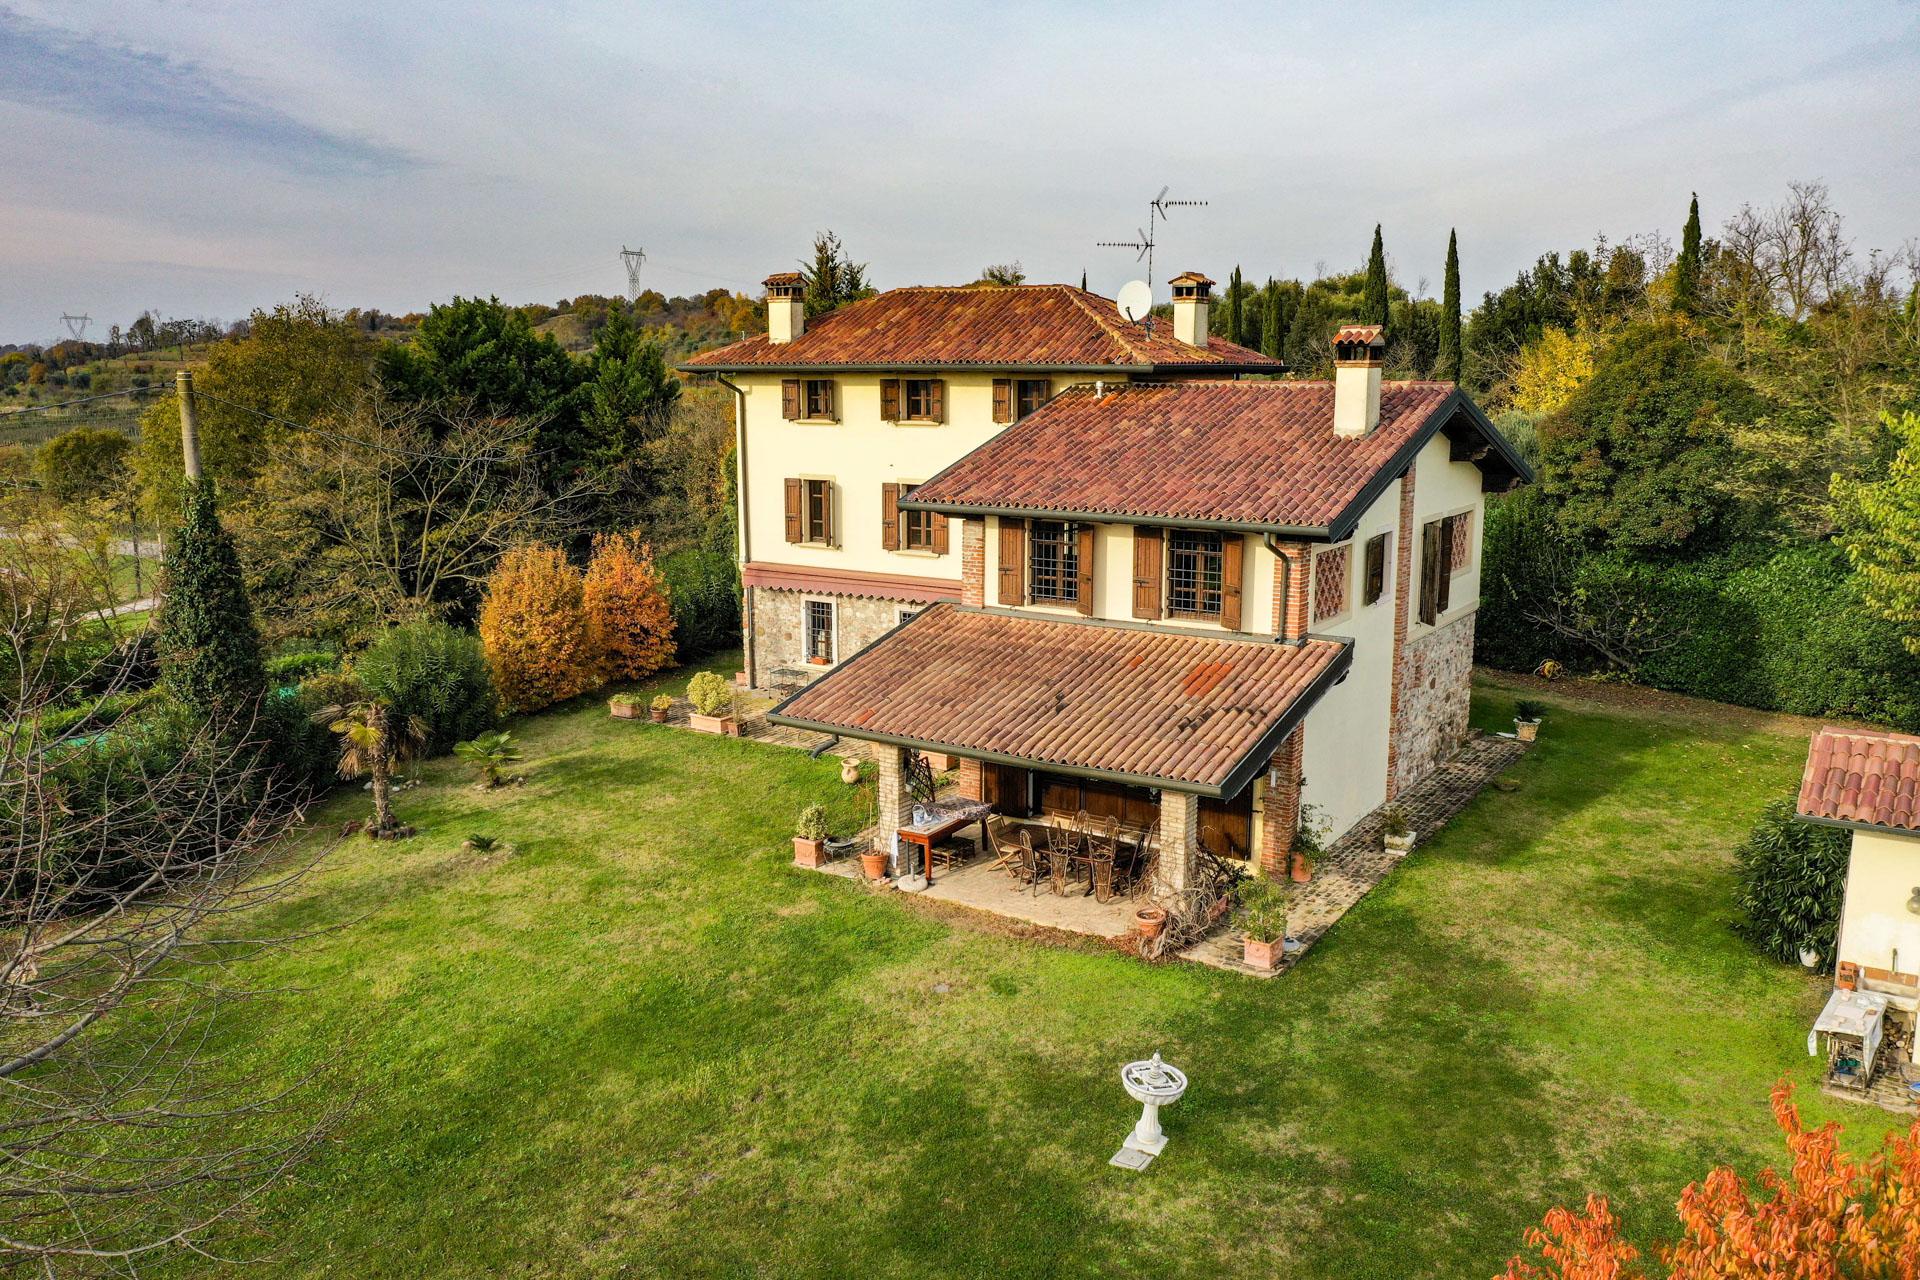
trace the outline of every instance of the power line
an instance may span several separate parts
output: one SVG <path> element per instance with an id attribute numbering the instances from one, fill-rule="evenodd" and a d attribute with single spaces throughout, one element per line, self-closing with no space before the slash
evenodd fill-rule
<path id="1" fill-rule="evenodd" d="M 50 412 L 74 406 L 125 396 L 136 396 L 160 393 L 160 387 L 132 387 L 115 391 L 43 405 L 28 406 L 0 413 L 0 419 L 30 414 Z"/>

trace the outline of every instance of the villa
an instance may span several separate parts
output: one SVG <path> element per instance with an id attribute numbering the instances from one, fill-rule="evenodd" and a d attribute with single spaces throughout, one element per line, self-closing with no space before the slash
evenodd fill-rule
<path id="1" fill-rule="evenodd" d="M 1280 362 L 1208 335 L 1211 281 L 1196 272 L 1174 277 L 1171 321 L 1126 322 L 1108 300 L 1066 285 L 902 288 L 806 319 L 798 274 L 768 277 L 768 333 L 692 357 L 682 369 L 716 376 L 737 395 L 746 678 L 757 687 L 794 690 L 768 720 L 872 744 L 880 769 L 880 831 L 896 830 L 907 811 L 905 752 L 956 758 L 961 793 L 1010 816 L 1092 813 L 1159 830 L 1158 883 L 1178 891 L 1199 848 L 1273 874 L 1288 868 L 1304 802 L 1337 837 L 1435 768 L 1466 738 L 1484 496 L 1530 477 L 1526 466 L 1471 399 L 1450 383 L 1384 381 L 1385 336 L 1378 327 L 1350 326 L 1335 335 L 1333 381 L 1284 381 Z"/>

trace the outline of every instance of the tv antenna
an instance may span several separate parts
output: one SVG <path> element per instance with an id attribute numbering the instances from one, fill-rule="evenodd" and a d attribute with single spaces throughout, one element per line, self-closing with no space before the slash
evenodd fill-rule
<path id="1" fill-rule="evenodd" d="M 637 301 L 640 291 L 640 275 L 645 256 L 644 249 L 628 249 L 624 245 L 619 255 L 625 267 L 628 279 L 628 299 L 630 303 Z"/>
<path id="2" fill-rule="evenodd" d="M 1149 220 L 1146 228 L 1138 229 L 1134 241 L 1096 242 L 1096 247 L 1110 247 L 1136 249 L 1136 261 L 1144 260 L 1147 265 L 1147 283 L 1151 289 L 1153 278 L 1153 260 L 1158 224 L 1169 220 L 1169 209 L 1179 207 L 1203 207 L 1209 203 L 1204 200 L 1167 200 L 1169 186 L 1163 186 L 1161 190 L 1149 203 Z"/>
<path id="3" fill-rule="evenodd" d="M 63 314 L 61 320 L 70 336 L 75 341 L 83 340 L 86 329 L 93 319 L 88 315 L 83 314 L 79 315 Z"/>

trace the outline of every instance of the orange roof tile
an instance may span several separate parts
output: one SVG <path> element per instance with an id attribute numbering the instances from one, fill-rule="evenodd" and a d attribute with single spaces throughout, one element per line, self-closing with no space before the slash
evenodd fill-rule
<path id="1" fill-rule="evenodd" d="M 1213 338 L 1204 349 L 1175 340 L 1168 322 L 1156 319 L 1151 330 L 1121 320 L 1112 301 L 1067 285 L 912 287 L 891 290 L 808 320 L 801 337 L 776 345 L 763 334 L 692 356 L 679 366 L 692 373 L 761 369 L 837 368 L 852 369 L 981 367 L 992 368 L 1055 368 L 1082 371 L 1180 369 L 1226 373 L 1238 371 L 1280 372 L 1285 365 L 1250 349 Z"/>
<path id="2" fill-rule="evenodd" d="M 925 610 L 768 713 L 775 723 L 888 741 L 1215 795 L 1235 795 L 1266 766 L 1280 741 L 1348 667 L 1352 650 L 1348 640 L 1311 639 L 1302 645 L 1010 613 L 939 604 Z"/>
<path id="3" fill-rule="evenodd" d="M 1871 827 L 1920 834 L 1920 737 L 1891 733 L 1826 727 L 1813 736 L 1796 809 L 1803 817 L 1850 826 Z"/>
<path id="4" fill-rule="evenodd" d="M 1421 445 L 1442 427 L 1481 438 L 1490 451 L 1482 467 L 1502 479 L 1529 475 L 1511 447 L 1451 384 L 1432 382 L 1387 383 L 1382 390 L 1380 426 L 1364 437 L 1339 437 L 1332 430 L 1334 389 L 1329 382 L 1237 382 L 1216 380 L 1113 385 L 1098 395 L 1093 387 L 1072 387 L 913 490 L 902 506 L 949 512 L 1077 515 L 1137 522 L 1217 522 L 1248 528 L 1344 537 L 1343 524 L 1361 515 L 1381 486 L 1398 475 Z"/>

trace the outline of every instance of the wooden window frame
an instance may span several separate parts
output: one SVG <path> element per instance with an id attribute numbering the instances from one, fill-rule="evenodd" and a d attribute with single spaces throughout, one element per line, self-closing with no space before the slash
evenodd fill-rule
<path id="1" fill-rule="evenodd" d="M 1392 532 L 1382 532 L 1370 538 L 1365 545 L 1362 573 L 1362 608 L 1370 607 L 1378 603 L 1385 597 L 1388 580 Z"/>
<path id="2" fill-rule="evenodd" d="M 837 387 L 834 378 L 804 378 L 800 380 L 800 422 L 838 422 Z"/>
<path id="3" fill-rule="evenodd" d="M 801 545 L 828 547 L 836 546 L 836 518 L 833 479 L 825 477 L 801 477 Z M 820 510 L 816 513 L 816 493 Z M 820 526 L 816 530 L 816 514 Z"/>
<path id="4" fill-rule="evenodd" d="M 1018 422 L 1045 405 L 1051 398 L 1050 380 L 1043 378 L 1020 378 L 1012 381 L 1011 421 Z M 1029 390 L 1038 387 L 1037 400 L 1030 408 L 1026 407 Z"/>
<path id="5" fill-rule="evenodd" d="M 1080 586 L 1082 577 L 1080 525 L 1070 521 L 1034 520 L 1029 527 L 1026 542 L 1026 597 L 1030 603 L 1065 606 L 1082 605 Z M 1052 565 L 1043 570 L 1041 559 L 1043 549 L 1052 550 Z"/>
<path id="6" fill-rule="evenodd" d="M 1219 622 L 1226 609 L 1226 535 L 1218 531 L 1183 529 L 1168 529 L 1166 537 L 1166 573 L 1165 614 L 1171 618 L 1210 622 Z M 1176 580 L 1176 575 L 1183 575 L 1188 571 L 1180 564 L 1183 557 L 1194 557 L 1192 598 L 1196 607 L 1182 608 L 1178 602 L 1186 588 Z M 1206 608 L 1208 589 L 1204 584 L 1205 571 L 1211 561 L 1219 579 L 1210 592 L 1215 598 L 1213 608 Z M 1212 546 L 1181 546 L 1181 542 L 1211 542 Z"/>

